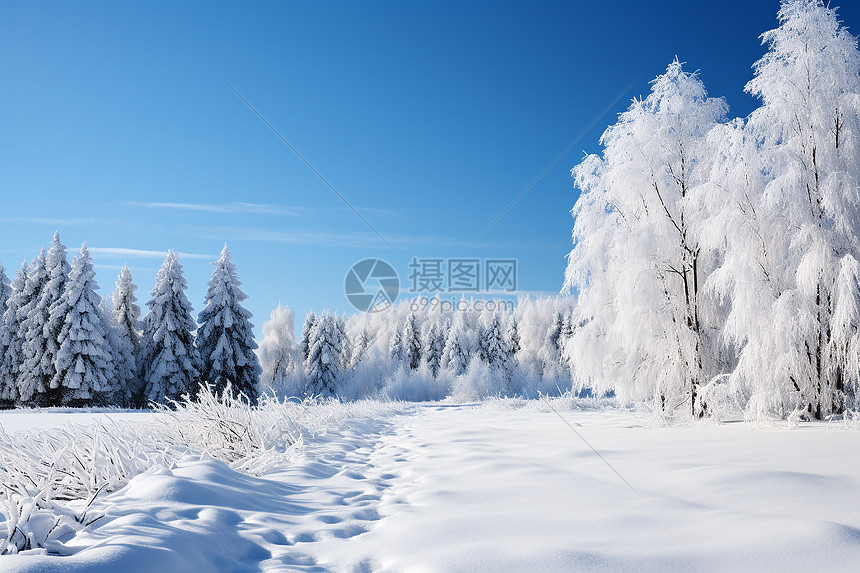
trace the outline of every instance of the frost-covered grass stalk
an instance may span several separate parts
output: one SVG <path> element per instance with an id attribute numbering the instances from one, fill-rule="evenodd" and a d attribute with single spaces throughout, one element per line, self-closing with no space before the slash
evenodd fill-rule
<path id="1" fill-rule="evenodd" d="M 389 409 L 397 406 L 364 402 L 344 403 L 334 400 L 280 401 L 272 396 L 264 396 L 253 406 L 243 397 L 234 397 L 230 389 L 217 395 L 202 387 L 195 399 L 186 398 L 172 404 L 172 408 L 158 407 L 147 422 L 121 420 L 92 426 L 70 425 L 62 428 L 6 433 L 0 426 L 0 555 L 41 547 L 50 551 L 55 541 L 98 520 L 101 516 L 89 508 L 99 494 L 118 490 L 135 476 L 151 469 L 171 468 L 181 457 L 188 455 L 217 458 L 236 470 L 259 475 L 283 465 L 300 452 L 304 444 L 325 432 L 338 428 L 350 419 L 378 414 L 380 409 Z"/>

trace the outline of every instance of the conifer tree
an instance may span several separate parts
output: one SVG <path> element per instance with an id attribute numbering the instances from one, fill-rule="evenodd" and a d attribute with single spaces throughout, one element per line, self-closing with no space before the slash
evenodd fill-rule
<path id="1" fill-rule="evenodd" d="M 59 405 L 61 398 L 55 391 L 57 387 L 54 379 L 57 375 L 57 368 L 56 364 L 59 347 L 59 336 L 67 317 L 57 307 L 65 289 L 65 285 L 71 268 L 67 260 L 66 246 L 60 242 L 59 232 L 55 231 L 51 245 L 46 256 L 47 283 L 42 293 L 37 312 L 47 315 L 47 320 L 44 327 L 45 352 L 42 357 L 39 367 L 43 375 L 50 380 L 48 392 L 45 397 L 45 402 L 50 405 Z"/>
<path id="2" fill-rule="evenodd" d="M 2 262 L 0 262 L 0 315 L 4 314 L 7 307 L 8 300 L 11 295 L 11 288 L 10 281 L 6 273 Z"/>
<path id="3" fill-rule="evenodd" d="M 17 271 L 15 277 L 10 286 L 10 293 L 6 302 L 6 308 L 0 319 L 0 407 L 13 407 L 19 400 L 18 382 L 20 370 L 24 360 L 23 349 L 23 328 L 19 310 L 26 302 L 23 296 L 26 282 L 27 270 L 26 260 Z"/>
<path id="4" fill-rule="evenodd" d="M 417 324 L 417 320 L 414 312 L 410 312 L 405 323 L 402 338 L 406 363 L 410 369 L 415 370 L 419 368 L 421 362 L 422 352 L 420 334 Z"/>
<path id="5" fill-rule="evenodd" d="M 352 351 L 350 354 L 349 367 L 354 368 L 362 361 L 370 345 L 370 337 L 366 329 L 362 328 L 359 333 L 355 341 L 352 345 Z"/>
<path id="6" fill-rule="evenodd" d="M 441 365 L 442 355 L 444 351 L 445 339 L 443 326 L 440 321 L 431 319 L 425 324 L 424 333 L 424 340 L 422 346 L 424 350 L 424 358 L 433 375 L 437 375 Z"/>
<path id="7" fill-rule="evenodd" d="M 521 348 L 521 344 L 518 323 L 515 315 L 513 313 L 509 319 L 505 334 L 505 344 L 508 360 L 515 361 L 518 354 Z"/>
<path id="8" fill-rule="evenodd" d="M 21 323 L 23 338 L 23 362 L 20 366 L 18 384 L 19 399 L 23 404 L 44 403 L 44 397 L 53 374 L 53 368 L 42 368 L 42 359 L 47 351 L 47 342 L 45 338 L 46 325 L 48 320 L 47 309 L 39 305 L 48 280 L 46 265 L 46 250 L 43 248 L 27 269 L 27 276 L 22 297 L 23 304 L 18 310 L 18 316 Z"/>
<path id="9" fill-rule="evenodd" d="M 316 322 L 317 318 L 316 314 L 311 310 L 306 316 L 305 322 L 303 324 L 301 340 L 300 339 L 299 347 L 302 363 L 307 362 L 310 349 L 310 336 Z"/>
<path id="10" fill-rule="evenodd" d="M 553 361 L 557 361 L 560 356 L 561 343 L 561 339 L 564 328 L 564 320 L 562 314 L 559 312 L 555 312 L 552 320 L 546 334 L 546 341 L 545 345 L 548 350 Z"/>
<path id="11" fill-rule="evenodd" d="M 347 370 L 351 362 L 352 358 L 351 358 L 353 350 L 349 336 L 347 334 L 346 321 L 343 315 L 334 315 L 335 324 L 337 329 L 337 333 L 340 341 L 342 349 L 340 359 L 338 365 L 341 370 Z"/>
<path id="12" fill-rule="evenodd" d="M 116 287 L 111 296 L 112 306 L 112 323 L 115 333 L 115 345 L 118 393 L 117 398 L 124 404 L 131 407 L 142 406 L 141 401 L 143 389 L 138 374 L 137 358 L 140 354 L 141 340 L 141 310 L 137 303 L 135 292 L 138 287 L 134 284 L 132 274 L 126 264 L 121 270 L 115 283 Z"/>
<path id="13" fill-rule="evenodd" d="M 389 346 L 389 355 L 395 368 L 401 364 L 406 360 L 406 350 L 403 341 L 403 333 L 399 328 L 395 328 L 392 334 Z"/>
<path id="14" fill-rule="evenodd" d="M 306 370 L 308 377 L 306 393 L 313 396 L 327 396 L 334 395 L 336 391 L 335 384 L 340 374 L 343 362 L 343 340 L 337 317 L 325 312 L 317 317 L 315 325 L 309 336 L 309 343 L 310 347 L 308 359 L 306 363 Z"/>
<path id="15" fill-rule="evenodd" d="M 445 346 L 443 352 L 441 363 L 442 367 L 449 369 L 453 374 L 458 375 L 464 374 L 468 368 L 470 357 L 467 344 L 464 339 L 464 327 L 456 322 L 449 331 Z"/>
<path id="16" fill-rule="evenodd" d="M 196 326 L 192 316 L 192 307 L 186 296 L 187 285 L 182 267 L 174 250 L 170 250 L 159 271 L 150 299 L 147 303 L 149 312 L 144 319 L 144 331 L 140 362 L 143 372 L 144 393 L 143 397 L 145 402 L 167 403 L 171 400 L 178 400 L 183 394 L 195 395 L 199 378 L 199 356 L 193 341 L 193 332 Z"/>
<path id="17" fill-rule="evenodd" d="M 59 396 L 61 405 L 70 406 L 91 405 L 112 394 L 116 373 L 108 332 L 109 326 L 100 305 L 101 297 L 95 292 L 99 287 L 95 280 L 95 274 L 92 261 L 85 242 L 73 262 L 63 294 L 54 307 L 56 313 L 65 318 L 59 334 L 56 364 L 57 374 L 51 380 L 51 391 Z"/>
<path id="18" fill-rule="evenodd" d="M 240 304 L 248 297 L 240 288 L 241 284 L 235 266 L 231 261 L 229 249 L 225 244 L 209 282 L 203 310 L 199 314 L 198 320 L 197 347 L 201 357 L 202 365 L 201 378 L 213 387 L 215 392 L 222 393 L 230 383 L 234 392 L 246 395 L 252 402 L 257 400 L 261 368 L 255 350 L 257 346 L 253 336 L 253 325 L 250 321 L 252 314 Z"/>
<path id="19" fill-rule="evenodd" d="M 481 336 L 479 342 L 479 357 L 486 363 L 491 366 L 502 367 L 507 361 L 507 356 L 508 352 L 498 314 L 494 313 L 488 325 L 482 329 Z"/>

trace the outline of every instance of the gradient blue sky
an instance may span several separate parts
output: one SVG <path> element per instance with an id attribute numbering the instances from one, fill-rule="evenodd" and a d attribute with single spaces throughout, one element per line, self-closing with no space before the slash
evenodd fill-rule
<path id="1" fill-rule="evenodd" d="M 225 241 L 230 244 L 258 330 L 279 300 L 303 315 L 308 309 L 352 310 L 343 294 L 343 281 L 350 264 L 365 257 L 382 257 L 396 266 L 405 280 L 409 259 L 416 257 L 513 257 L 519 260 L 519 286 L 522 291 L 556 292 L 561 288 L 572 223 L 569 212 L 576 198 L 568 170 L 587 152 L 597 152 L 600 133 L 677 56 L 698 71 L 712 95 L 725 96 L 734 115 L 747 115 L 757 103 L 741 91 L 763 49 L 757 36 L 776 25 L 777 1 L 638 1 L 591 2 L 144 2 L 4 2 L 0 7 L 0 67 L 4 89 L 0 93 L 0 258 L 11 274 L 24 258 L 31 259 L 57 228 L 72 253 L 86 240 L 93 251 L 103 295 L 110 293 L 119 267 L 128 262 L 145 303 L 166 248 L 180 250 L 190 286 L 189 297 L 199 312 L 211 266 Z M 387 247 L 225 84 L 227 80 L 391 243 Z M 469 244 L 571 141 L 596 119 L 596 123 L 475 246 Z M 860 7 L 851 3 L 839 11 L 847 25 L 860 27 Z"/>

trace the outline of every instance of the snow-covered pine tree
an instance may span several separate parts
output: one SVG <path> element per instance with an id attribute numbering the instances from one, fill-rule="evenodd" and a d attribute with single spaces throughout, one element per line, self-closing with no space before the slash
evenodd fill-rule
<path id="1" fill-rule="evenodd" d="M 711 331 L 705 328 L 711 302 L 701 288 L 716 263 L 714 254 L 702 250 L 701 238 L 706 232 L 710 149 L 707 135 L 728 111 L 723 99 L 710 98 L 696 74 L 685 72 L 677 58 L 653 83 L 647 99 L 635 101 L 602 136 L 603 157 L 589 156 L 573 170 L 577 186 L 583 191 L 574 208 L 574 248 L 570 254 L 565 285 L 579 291 L 577 322 L 585 323 L 574 336 L 572 349 L 578 373 L 601 390 L 615 389 L 623 398 L 652 399 L 660 408 L 670 411 L 683 407 L 693 416 L 702 410 L 698 395 L 701 384 L 711 378 L 713 361 L 706 351 L 711 347 L 702 338 Z"/>
<path id="2" fill-rule="evenodd" d="M 23 335 L 23 362 L 19 369 L 18 390 L 20 403 L 27 405 L 44 402 L 44 396 L 53 375 L 53 364 L 50 370 L 42 369 L 42 358 L 47 351 L 47 342 L 44 337 L 48 319 L 47 310 L 39 304 L 48 281 L 46 266 L 46 250 L 42 248 L 39 255 L 32 261 L 27 270 L 27 276 L 22 297 L 23 305 L 19 307 L 18 313 Z"/>
<path id="3" fill-rule="evenodd" d="M 11 286 L 9 278 L 6 274 L 6 271 L 1 261 L 0 264 L 0 315 L 4 314 L 7 307 L 7 302 L 11 294 Z"/>
<path id="4" fill-rule="evenodd" d="M 60 404 L 66 406 L 83 406 L 101 402 L 99 398 L 113 395 L 113 385 L 116 375 L 106 318 L 100 306 L 101 298 L 96 292 L 100 287 L 96 284 L 92 260 L 85 242 L 73 261 L 63 294 L 54 307 L 56 313 L 65 317 L 58 339 L 59 346 L 56 362 L 57 375 L 51 380 L 51 391 L 60 397 Z"/>
<path id="5" fill-rule="evenodd" d="M 521 349 L 521 344 L 518 323 L 515 314 L 511 314 L 505 332 L 504 338 L 506 353 L 508 361 L 515 362 L 518 354 Z"/>
<path id="6" fill-rule="evenodd" d="M 417 319 L 414 312 L 410 312 L 407 318 L 404 326 L 402 339 L 405 357 L 405 363 L 411 370 L 417 370 L 421 363 L 421 359 L 422 353 L 420 331 L 417 323 Z"/>
<path id="7" fill-rule="evenodd" d="M 424 351 L 424 359 L 433 375 L 435 377 L 440 369 L 442 356 L 446 340 L 443 326 L 440 320 L 432 318 L 425 322 L 422 347 Z"/>
<path id="8" fill-rule="evenodd" d="M 310 311 L 306 316 L 305 322 L 303 323 L 302 334 L 299 347 L 301 358 L 303 364 L 307 362 L 310 350 L 310 336 L 316 323 L 317 317 L 313 311 Z"/>
<path id="9" fill-rule="evenodd" d="M 366 329 L 362 327 L 352 346 L 352 350 L 350 357 L 349 367 L 354 368 L 362 361 L 370 345 L 370 337 Z"/>
<path id="10" fill-rule="evenodd" d="M 146 303 L 150 311 L 143 320 L 144 330 L 140 361 L 143 371 L 142 380 L 144 384 L 144 401 L 165 404 L 186 394 L 195 395 L 199 378 L 199 356 L 193 341 L 193 331 L 197 327 L 192 317 L 192 307 L 185 294 L 187 286 L 182 267 L 175 252 L 170 249 L 158 273 L 155 286 L 151 292 L 151 299 Z"/>
<path id="11" fill-rule="evenodd" d="M 441 363 L 442 367 L 446 368 L 456 375 L 461 375 L 465 373 L 468 368 L 470 357 L 469 348 L 465 339 L 465 329 L 461 321 L 455 320 L 449 331 L 443 353 Z"/>
<path id="12" fill-rule="evenodd" d="M 545 340 L 545 346 L 548 350 L 550 358 L 553 362 L 557 362 L 560 356 L 560 351 L 562 343 L 561 340 L 564 328 L 564 319 L 562 314 L 556 311 L 553 315 L 553 318 L 546 333 Z"/>
<path id="13" fill-rule="evenodd" d="M 493 367 L 503 367 L 507 362 L 507 356 L 508 354 L 500 319 L 498 313 L 494 313 L 486 326 L 481 329 L 481 336 L 479 340 L 479 356 L 484 362 Z"/>
<path id="14" fill-rule="evenodd" d="M 296 370 L 297 358 L 298 351 L 294 329 L 294 313 L 290 308 L 279 303 L 276 309 L 272 310 L 269 321 L 265 322 L 262 327 L 263 337 L 259 346 L 259 356 L 262 369 L 261 382 L 263 386 L 271 388 L 282 388 L 286 378 Z"/>
<path id="15" fill-rule="evenodd" d="M 255 350 L 257 346 L 253 336 L 252 313 L 240 304 L 248 297 L 240 288 L 241 284 L 235 265 L 231 260 L 229 248 L 225 244 L 209 281 L 203 310 L 199 314 L 198 320 L 197 345 L 202 361 L 201 377 L 203 381 L 213 386 L 215 392 L 222 393 L 229 383 L 235 393 L 244 395 L 254 403 L 258 397 L 261 368 Z"/>
<path id="16" fill-rule="evenodd" d="M 26 302 L 23 297 L 27 273 L 27 265 L 25 261 L 20 268 L 10 286 L 10 293 L 6 300 L 6 308 L 0 319 L 0 408 L 14 407 L 18 400 L 18 383 L 20 368 L 23 363 L 23 341 L 22 322 L 19 316 L 19 310 Z"/>
<path id="17" fill-rule="evenodd" d="M 389 355 L 395 369 L 406 361 L 406 348 L 403 342 L 403 335 L 402 330 L 396 327 L 396 324 L 392 333 L 389 345 Z"/>
<path id="18" fill-rule="evenodd" d="M 138 373 L 137 358 L 140 354 L 141 336 L 141 310 L 137 303 L 135 292 L 138 287 L 134 284 L 132 274 L 126 264 L 121 270 L 115 283 L 115 289 L 111 295 L 112 307 L 113 325 L 115 333 L 115 344 L 118 396 L 120 403 L 132 407 L 139 407 L 144 405 L 141 401 L 143 389 Z"/>
<path id="19" fill-rule="evenodd" d="M 343 361 L 343 340 L 338 323 L 338 317 L 334 316 L 327 311 L 317 317 L 315 325 L 309 336 L 310 351 L 306 365 L 306 371 L 308 376 L 306 394 L 313 396 L 328 396 L 336 394 L 336 382 L 339 378 Z"/>
<path id="20" fill-rule="evenodd" d="M 6 327 L 3 317 L 6 311 L 8 302 L 11 295 L 11 285 L 2 262 L 0 262 L 0 409 L 10 406 L 5 404 L 3 399 L 4 389 L 10 379 L 4 372 L 2 368 L 3 355 L 5 354 L 5 346 L 4 339 L 8 338 L 5 333 Z"/>
<path id="21" fill-rule="evenodd" d="M 56 360 L 59 349 L 59 336 L 67 317 L 57 309 L 60 299 L 63 295 L 70 268 L 67 258 L 66 247 L 60 241 L 59 231 L 55 231 L 51 244 L 46 256 L 46 269 L 48 277 L 47 283 L 41 294 L 37 312 L 48 316 L 44 328 L 45 351 L 42 356 L 39 369 L 49 382 L 44 402 L 49 405 L 59 405 L 62 401 L 54 382 L 57 372 Z"/>
<path id="22" fill-rule="evenodd" d="M 342 351 L 339 364 L 338 364 L 341 370 L 346 370 L 351 362 L 352 350 L 351 341 L 347 333 L 346 318 L 342 315 L 335 315 L 334 317 L 336 326 L 338 331 L 338 336 L 341 342 Z"/>

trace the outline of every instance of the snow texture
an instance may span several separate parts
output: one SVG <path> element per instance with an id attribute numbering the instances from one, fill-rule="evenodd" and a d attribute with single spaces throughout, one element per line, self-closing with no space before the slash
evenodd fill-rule
<path id="1" fill-rule="evenodd" d="M 279 571 L 474 571 L 669 571 L 854 570 L 860 555 L 860 512 L 852 494 L 859 488 L 857 461 L 843 453 L 858 448 L 859 433 L 816 423 L 793 429 L 778 427 L 755 429 L 743 424 L 651 427 L 651 418 L 588 401 L 558 400 L 551 404 L 613 467 L 607 465 L 542 401 L 494 401 L 483 405 L 429 404 L 399 412 L 357 404 L 349 416 L 334 416 L 326 431 L 309 434 L 301 452 L 253 477 L 211 457 L 184 456 L 170 467 L 155 467 L 136 476 L 117 492 L 95 498 L 85 515 L 102 517 L 86 528 L 69 527 L 51 546 L 51 554 L 40 548 L 0 558 L 0 567 L 9 572 L 248 570 Z M 29 421 L 43 424 L 45 415 L 11 413 L 20 436 Z M 69 418 L 59 413 L 57 425 Z"/>

